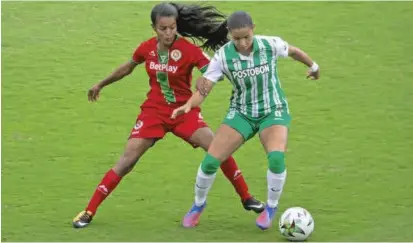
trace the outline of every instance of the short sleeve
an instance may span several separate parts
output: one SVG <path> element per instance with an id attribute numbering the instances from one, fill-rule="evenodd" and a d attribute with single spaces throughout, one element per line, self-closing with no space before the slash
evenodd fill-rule
<path id="1" fill-rule="evenodd" d="M 276 57 L 288 57 L 288 52 L 289 48 L 288 43 L 279 37 L 271 37 L 271 45 L 275 48 L 276 52 Z"/>
<path id="2" fill-rule="evenodd" d="M 198 69 L 201 73 L 205 73 L 206 69 L 207 70 L 210 59 L 208 55 L 201 50 L 201 48 L 197 47 L 195 48 L 194 49 L 194 54 L 193 52 L 194 57 L 193 62 L 194 60 L 194 64 Z"/>
<path id="3" fill-rule="evenodd" d="M 143 63 L 145 60 L 145 43 L 143 43 L 138 46 L 138 47 L 134 52 L 132 57 L 132 61 L 136 63 L 137 64 Z"/>
<path id="4" fill-rule="evenodd" d="M 221 58 L 218 52 L 214 54 L 214 56 L 210 62 L 206 71 L 203 76 L 207 79 L 215 83 L 221 80 L 223 80 L 223 74 L 224 76 Z"/>

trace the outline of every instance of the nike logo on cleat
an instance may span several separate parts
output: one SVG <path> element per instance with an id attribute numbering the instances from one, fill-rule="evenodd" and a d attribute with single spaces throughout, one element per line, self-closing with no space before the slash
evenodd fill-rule
<path id="1" fill-rule="evenodd" d="M 87 223 L 82 222 L 78 221 L 80 222 L 76 222 L 77 225 L 81 227 L 83 227 L 89 224 Z"/>
<path id="2" fill-rule="evenodd" d="M 248 205 L 248 207 L 253 208 L 262 208 L 265 206 L 262 204 L 260 205 Z"/>

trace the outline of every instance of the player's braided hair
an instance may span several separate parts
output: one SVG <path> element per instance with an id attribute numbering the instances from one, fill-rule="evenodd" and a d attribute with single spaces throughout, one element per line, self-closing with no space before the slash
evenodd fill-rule
<path id="1" fill-rule="evenodd" d="M 175 3 L 162 3 L 157 5 L 152 9 L 151 16 L 152 24 L 155 25 L 157 17 L 163 17 L 176 16 L 177 30 L 180 35 L 191 38 L 202 43 L 201 48 L 212 50 L 214 51 L 218 49 L 227 42 L 229 42 L 226 16 L 220 12 L 213 6 L 203 6 L 195 4 L 186 5 Z"/>

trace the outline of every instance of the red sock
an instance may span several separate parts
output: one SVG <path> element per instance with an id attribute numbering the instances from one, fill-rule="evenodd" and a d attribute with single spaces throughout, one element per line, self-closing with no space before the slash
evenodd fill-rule
<path id="1" fill-rule="evenodd" d="M 236 191 L 242 200 L 245 200 L 251 197 L 248 187 L 233 157 L 231 155 L 228 159 L 221 164 L 221 169 L 227 178 L 233 185 Z"/>
<path id="2" fill-rule="evenodd" d="M 86 210 L 91 212 L 93 215 L 96 213 L 97 209 L 99 206 L 105 199 L 116 187 L 120 181 L 121 181 L 122 177 L 119 177 L 111 168 L 105 175 L 101 182 L 98 186 L 93 195 L 86 209 Z"/>

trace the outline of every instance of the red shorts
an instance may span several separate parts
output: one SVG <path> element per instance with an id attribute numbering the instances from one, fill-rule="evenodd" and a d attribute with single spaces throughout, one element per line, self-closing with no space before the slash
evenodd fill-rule
<path id="1" fill-rule="evenodd" d="M 153 138 L 157 140 L 162 139 L 166 133 L 171 132 L 178 137 L 189 143 L 195 148 L 199 146 L 188 141 L 191 137 L 199 128 L 208 127 L 201 114 L 200 108 L 195 108 L 186 114 L 180 115 L 174 119 L 171 119 L 172 110 L 166 110 L 150 108 L 142 108 L 141 112 L 138 116 L 129 138 Z"/>

